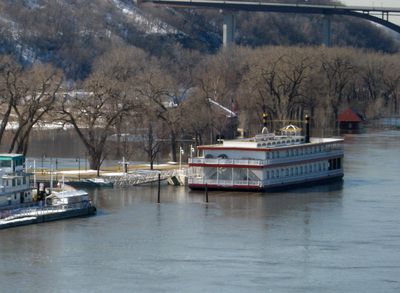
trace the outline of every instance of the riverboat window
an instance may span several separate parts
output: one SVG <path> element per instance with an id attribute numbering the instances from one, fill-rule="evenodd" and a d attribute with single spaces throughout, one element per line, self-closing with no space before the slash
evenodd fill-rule
<path id="1" fill-rule="evenodd" d="M 309 170 L 309 173 L 312 173 L 312 165 L 309 165 L 309 169 L 308 167 Z"/>
<path id="2" fill-rule="evenodd" d="M 275 174 L 274 170 L 271 170 L 271 178 L 275 178 Z"/>
<path id="3" fill-rule="evenodd" d="M 14 198 L 16 201 L 17 197 L 17 194 L 14 194 Z"/>
<path id="4" fill-rule="evenodd" d="M 295 170 L 295 174 L 297 177 L 298 173 L 298 167 L 296 167 Z"/>
<path id="5" fill-rule="evenodd" d="M 286 176 L 289 176 L 289 170 L 290 169 L 286 168 Z"/>
<path id="6" fill-rule="evenodd" d="M 299 152 L 297 148 L 296 151 L 296 156 L 298 156 Z"/>
<path id="7" fill-rule="evenodd" d="M 290 176 L 293 176 L 293 168 L 290 168 Z"/>
<path id="8" fill-rule="evenodd" d="M 0 161 L 0 168 L 7 168 L 11 167 L 11 160 L 7 160 L 3 161 Z"/>
<path id="9" fill-rule="evenodd" d="M 335 159 L 330 159 L 328 163 L 328 170 L 334 170 L 341 169 L 341 158 L 337 158 Z"/>
<path id="10" fill-rule="evenodd" d="M 14 179 L 12 179 L 12 186 L 15 186 L 16 184 L 16 180 Z"/>
<path id="11" fill-rule="evenodd" d="M 303 174 L 303 166 L 301 166 L 300 169 L 300 174 Z"/>
<path id="12" fill-rule="evenodd" d="M 267 180 L 268 179 L 270 178 L 270 174 L 268 170 L 266 173 Z"/>
<path id="13" fill-rule="evenodd" d="M 26 184 L 26 177 L 23 177 L 23 184 Z"/>

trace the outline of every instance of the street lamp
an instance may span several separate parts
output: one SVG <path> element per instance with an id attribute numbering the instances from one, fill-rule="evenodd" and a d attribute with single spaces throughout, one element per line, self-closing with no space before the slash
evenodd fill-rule
<path id="1" fill-rule="evenodd" d="M 190 158 L 194 157 L 193 156 L 193 154 L 195 151 L 194 147 L 191 145 L 190 146 Z"/>
<path id="2" fill-rule="evenodd" d="M 78 181 L 80 181 L 80 158 L 79 156 L 76 160 L 77 163 L 78 161 Z"/>
<path id="3" fill-rule="evenodd" d="M 184 153 L 184 151 L 182 147 L 180 147 L 179 158 L 179 169 L 181 169 L 182 161 L 182 156 Z"/>

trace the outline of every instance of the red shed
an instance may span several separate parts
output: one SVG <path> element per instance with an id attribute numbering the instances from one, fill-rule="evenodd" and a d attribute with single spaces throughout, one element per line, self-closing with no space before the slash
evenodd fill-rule
<path id="1" fill-rule="evenodd" d="M 339 114 L 338 119 L 340 129 L 345 129 L 349 130 L 354 129 L 359 129 L 360 125 L 360 124 L 363 120 L 361 115 L 360 115 L 351 109 L 349 108 Z"/>

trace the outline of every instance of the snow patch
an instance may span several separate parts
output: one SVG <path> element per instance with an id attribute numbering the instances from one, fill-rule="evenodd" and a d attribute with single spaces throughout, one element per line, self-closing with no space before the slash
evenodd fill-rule
<path id="1" fill-rule="evenodd" d="M 119 10 L 136 24 L 137 24 L 139 29 L 142 29 L 145 33 L 152 34 L 159 34 L 163 35 L 170 34 L 177 34 L 182 33 L 166 23 L 159 20 L 158 21 L 153 19 L 152 20 L 147 16 L 132 5 L 129 5 L 118 0 L 111 0 Z"/>

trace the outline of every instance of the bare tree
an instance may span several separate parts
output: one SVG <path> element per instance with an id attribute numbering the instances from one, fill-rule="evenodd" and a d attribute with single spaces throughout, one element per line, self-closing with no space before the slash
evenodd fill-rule
<path id="1" fill-rule="evenodd" d="M 14 59 L 9 56 L 2 56 L 0 59 L 0 106 L 1 112 L 0 135 L 0 144 L 1 142 L 12 112 L 13 106 L 20 97 L 25 96 L 27 92 L 27 88 L 23 85 L 23 71 L 22 67 L 15 62 Z"/>
<path id="2" fill-rule="evenodd" d="M 311 106 L 310 88 L 308 84 L 311 82 L 311 72 L 315 65 L 308 51 L 301 50 L 297 48 L 292 49 L 280 48 L 273 48 L 266 50 L 261 50 L 251 54 L 249 64 L 250 70 L 245 76 L 241 87 L 240 104 L 248 109 L 248 112 L 257 113 L 260 126 L 263 112 L 267 113 L 273 122 L 280 121 L 289 121 L 294 119 L 298 119 L 302 115 L 305 108 Z M 253 111 L 250 109 L 253 104 Z"/>
<path id="3" fill-rule="evenodd" d="M 18 99 L 14 99 L 12 106 L 17 118 L 18 126 L 12 140 L 9 151 L 26 154 L 28 149 L 29 136 L 34 126 L 39 122 L 52 110 L 55 103 L 57 93 L 61 85 L 63 78 L 62 73 L 49 65 L 38 64 L 33 66 L 32 68 L 24 72 L 23 79 Z"/>
<path id="4" fill-rule="evenodd" d="M 155 161 L 159 153 L 160 153 L 163 142 L 159 135 L 154 131 L 153 124 L 155 122 L 149 121 L 148 122 L 147 132 L 144 136 L 144 149 L 148 157 L 148 159 L 150 163 L 150 169 L 153 170 L 154 161 Z"/>
<path id="5" fill-rule="evenodd" d="M 96 64 L 96 71 L 84 82 L 83 86 L 88 94 L 84 97 L 77 95 L 73 97 L 66 97 L 63 102 L 60 108 L 61 113 L 65 122 L 72 124 L 81 140 L 86 147 L 89 157 L 89 163 L 91 168 L 97 170 L 97 174 L 99 175 L 101 164 L 105 158 L 106 142 L 110 135 L 114 133 L 118 121 L 135 109 L 140 105 L 135 87 L 137 75 L 141 72 L 146 56 L 143 51 L 133 48 L 118 48 L 102 57 Z"/>

